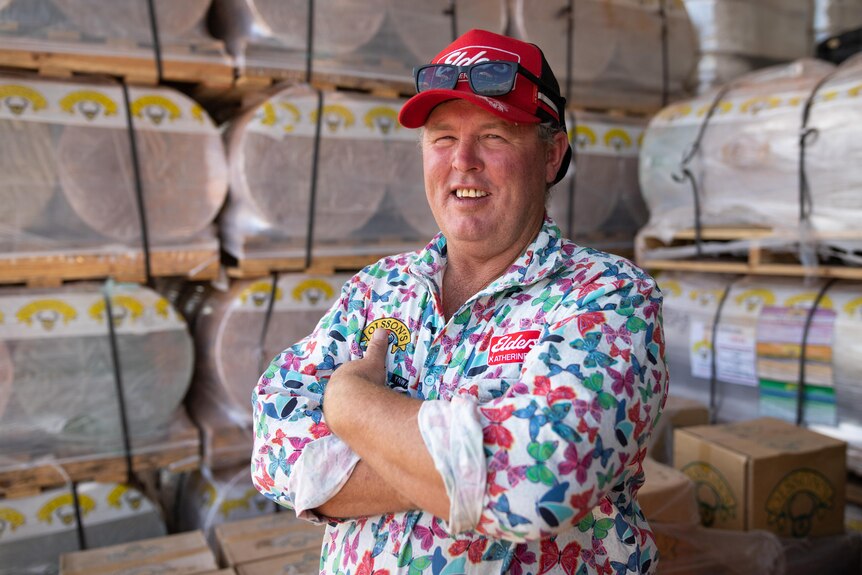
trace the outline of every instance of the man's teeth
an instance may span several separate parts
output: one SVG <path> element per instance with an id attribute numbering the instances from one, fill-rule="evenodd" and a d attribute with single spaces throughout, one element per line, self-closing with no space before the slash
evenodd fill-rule
<path id="1" fill-rule="evenodd" d="M 473 198 L 484 197 L 490 194 L 489 193 L 481 190 L 473 189 L 458 189 L 455 191 L 457 198 L 465 198 L 469 197 Z"/>

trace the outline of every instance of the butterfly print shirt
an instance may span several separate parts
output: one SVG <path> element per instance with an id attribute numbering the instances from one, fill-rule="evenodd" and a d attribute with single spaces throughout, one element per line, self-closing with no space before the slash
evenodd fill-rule
<path id="1" fill-rule="evenodd" d="M 443 315 L 440 288 L 446 264 L 446 240 L 439 234 L 423 250 L 381 260 L 358 273 L 343 288 L 341 296 L 310 335 L 278 355 L 260 379 L 252 397 L 256 431 L 251 473 L 260 492 L 311 521 L 328 521 L 312 511 L 336 494 L 347 480 L 359 457 L 327 428 L 320 402 L 331 372 L 346 361 L 359 358 L 372 331 L 383 326 L 391 332 L 386 360 L 388 387 L 424 401 L 419 413 L 419 429 L 447 488 L 451 504 L 449 523 L 420 510 L 329 523 L 322 549 L 321 573 L 368 575 L 471 573 L 654 573 L 657 565 L 657 547 L 635 496 L 644 479 L 642 466 L 647 440 L 665 400 L 668 384 L 661 321 L 661 295 L 652 278 L 626 260 L 563 240 L 558 229 L 549 218 L 534 241 L 503 275 L 469 300 L 447 321 Z"/>

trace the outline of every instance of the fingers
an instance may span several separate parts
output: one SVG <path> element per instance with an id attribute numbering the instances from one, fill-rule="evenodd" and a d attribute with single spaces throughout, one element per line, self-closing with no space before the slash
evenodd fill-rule
<path id="1" fill-rule="evenodd" d="M 385 358 L 388 345 L 389 334 L 389 330 L 382 328 L 378 328 L 373 333 L 369 342 L 368 343 L 364 358 L 383 363 L 385 363 Z"/>

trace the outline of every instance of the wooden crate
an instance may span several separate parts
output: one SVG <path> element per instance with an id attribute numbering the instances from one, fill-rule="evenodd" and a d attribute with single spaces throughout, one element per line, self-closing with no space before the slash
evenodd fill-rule
<path id="1" fill-rule="evenodd" d="M 862 279 L 862 267 L 833 263 L 822 264 L 811 267 L 803 266 L 798 255 L 798 236 L 769 228 L 703 228 L 701 235 L 703 255 L 696 257 L 696 236 L 694 230 L 684 230 L 675 234 L 669 243 L 653 236 L 639 236 L 636 249 L 637 264 L 649 270 L 683 271 L 692 272 L 805 277 L 809 276 L 844 279 Z M 812 241 L 822 243 L 856 241 L 862 248 L 862 232 L 855 231 L 841 234 L 814 234 Z"/>
<path id="2" fill-rule="evenodd" d="M 190 532 L 143 540 L 130 543 L 64 554 L 60 558 L 60 575 L 105 575 L 127 573 L 169 573 L 177 575 L 187 575 L 211 573 L 219 569 L 214 555 L 201 531 Z"/>
<path id="3" fill-rule="evenodd" d="M 22 497 L 36 494 L 47 488 L 62 486 L 69 481 L 125 482 L 127 478 L 127 463 L 125 454 L 120 451 L 96 453 L 84 446 L 56 446 L 52 452 L 5 455 L 0 459 L 0 498 Z M 184 410 L 179 409 L 170 427 L 164 434 L 142 438 L 131 437 L 132 467 L 136 473 L 164 469 L 184 471 L 200 467 L 200 436 L 198 430 L 191 422 Z"/>
<path id="4" fill-rule="evenodd" d="M 217 525 L 215 531 L 219 554 L 224 563 L 230 566 L 237 566 L 251 562 L 309 550 L 319 553 L 323 542 L 324 528 L 296 518 L 293 511 L 287 511 L 256 518 Z"/>

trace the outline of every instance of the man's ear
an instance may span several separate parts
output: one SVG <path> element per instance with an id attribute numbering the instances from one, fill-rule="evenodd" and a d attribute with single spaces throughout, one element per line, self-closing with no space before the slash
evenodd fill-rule
<path id="1" fill-rule="evenodd" d="M 548 146 L 546 156 L 546 183 L 550 184 L 556 177 L 569 145 L 567 132 L 561 131 L 554 135 L 553 143 Z"/>

